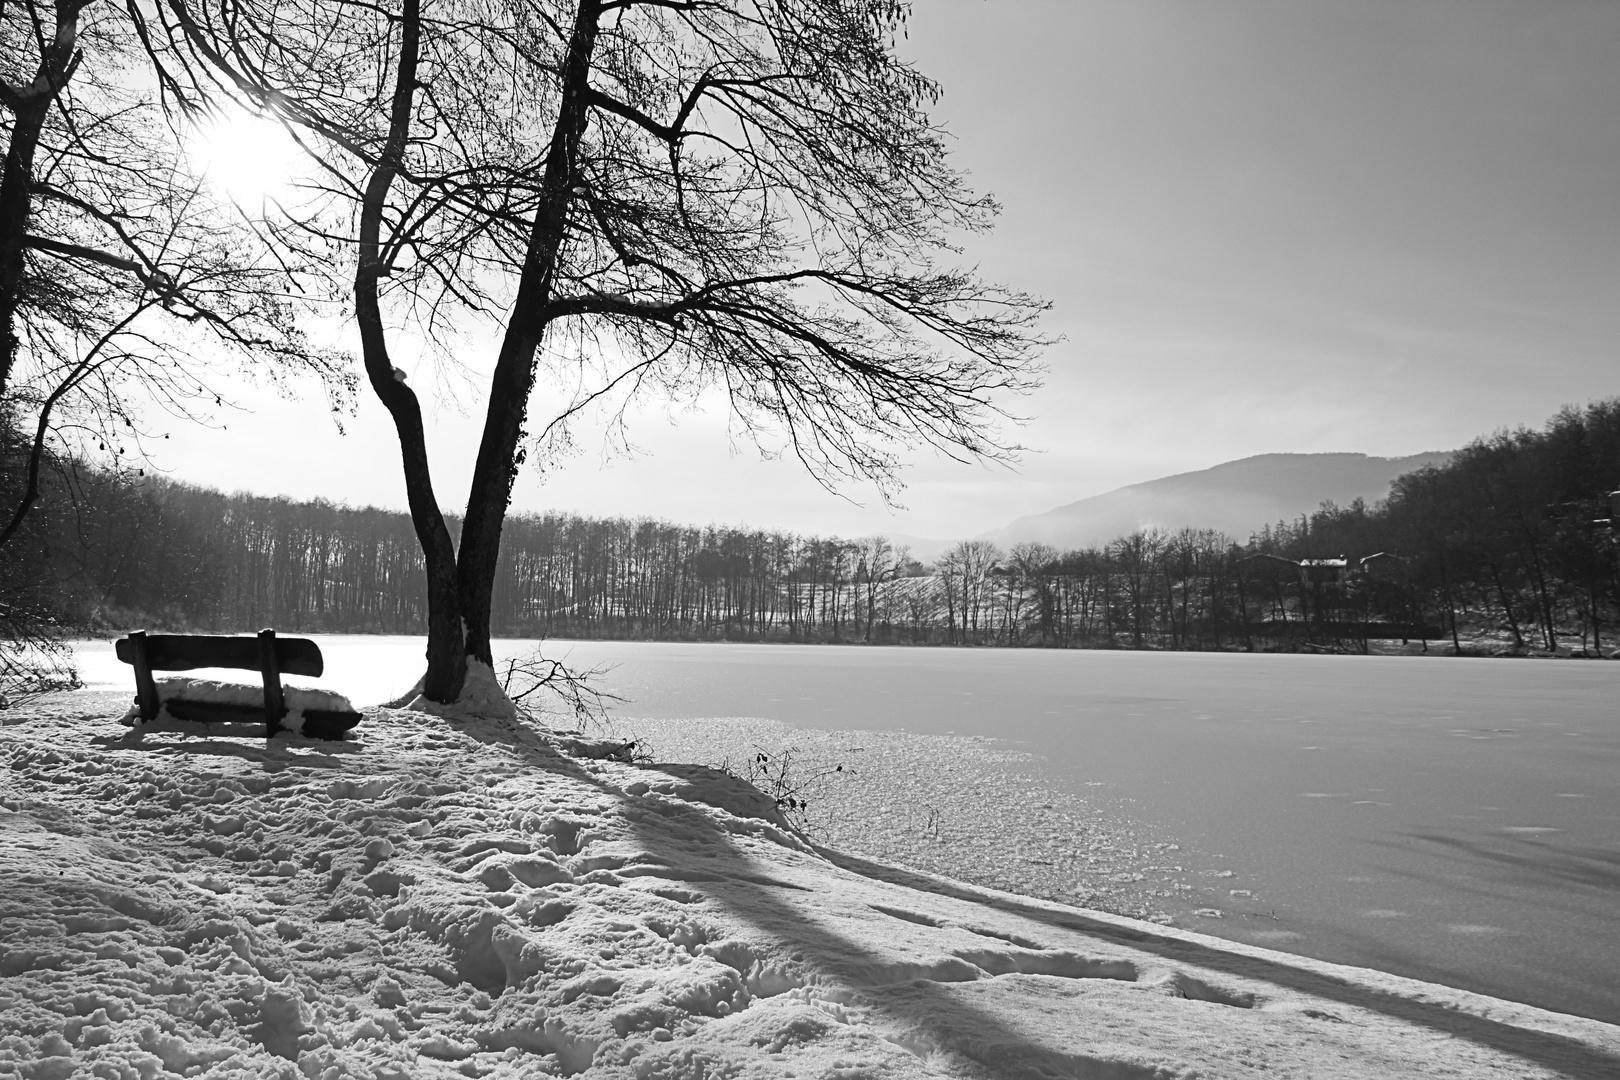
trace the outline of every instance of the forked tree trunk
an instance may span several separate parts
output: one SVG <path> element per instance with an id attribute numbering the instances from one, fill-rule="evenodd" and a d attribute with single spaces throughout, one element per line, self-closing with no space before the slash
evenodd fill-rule
<path id="1" fill-rule="evenodd" d="M 427 669 L 422 691 L 431 701 L 449 702 L 461 694 L 469 658 L 492 665 L 491 606 L 502 530 L 517 469 L 519 443 L 534 382 L 536 353 L 543 338 L 576 175 L 578 148 L 588 120 L 588 78 L 601 10 L 598 0 L 583 0 L 579 6 L 564 68 L 559 111 L 542 180 L 543 194 L 535 215 L 513 307 L 493 375 L 484 431 L 475 465 L 458 554 L 433 492 L 419 404 L 413 392 L 392 371 L 378 299 L 378 282 L 386 270 L 381 261 L 380 231 L 387 192 L 400 168 L 411 118 L 420 45 L 420 0 L 406 0 L 401 15 L 401 52 L 390 113 L 390 135 L 378 165 L 370 177 L 362 207 L 356 287 L 356 315 L 369 382 L 392 416 L 400 439 L 411 516 L 426 562 L 429 610 Z"/>
<path id="2" fill-rule="evenodd" d="M 535 355 L 544 335 L 577 174 L 578 149 L 589 119 L 587 103 L 588 82 L 601 10 L 598 0 L 582 0 L 578 8 L 562 73 L 562 94 L 542 180 L 542 198 L 535 214 L 513 308 L 492 379 L 486 422 L 473 472 L 457 570 L 457 584 L 466 631 L 465 654 L 486 663 L 492 663 L 490 619 L 492 597 L 502 530 L 518 466 L 518 450 L 535 375 Z"/>

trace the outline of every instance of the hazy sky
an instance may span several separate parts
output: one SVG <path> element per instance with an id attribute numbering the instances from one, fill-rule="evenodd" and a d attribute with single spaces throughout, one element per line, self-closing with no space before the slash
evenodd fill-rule
<path id="1" fill-rule="evenodd" d="M 870 489 L 827 495 L 789 461 L 762 461 L 747 443 L 733 446 L 723 414 L 645 412 L 631 430 L 641 454 L 604 459 L 597 442 L 545 478 L 525 473 L 515 506 L 781 527 L 812 533 L 965 536 L 1114 487 L 1268 451 L 1356 451 L 1389 456 L 1454 447 L 1495 427 L 1539 423 L 1560 405 L 1620 395 L 1620 2 L 1608 0 L 918 0 L 904 51 L 946 88 L 937 113 L 956 137 L 956 161 L 1005 206 L 997 231 L 969 249 L 985 274 L 1053 301 L 1046 330 L 1066 338 L 1048 352 L 1046 387 L 1007 406 L 1033 419 L 1009 435 L 1031 448 L 1018 468 L 966 466 L 921 454 L 907 475 L 906 511 L 886 511 Z M 318 407 L 242 397 L 252 408 L 213 433 L 174 427 L 159 462 L 183 478 L 228 488 L 403 507 L 393 427 L 367 392 L 346 437 L 338 438 Z M 440 502 L 459 511 L 481 420 L 472 390 L 455 406 L 425 363 L 412 369 L 412 385 L 427 396 Z M 285 447 L 274 469 L 257 464 L 268 441 Z"/>

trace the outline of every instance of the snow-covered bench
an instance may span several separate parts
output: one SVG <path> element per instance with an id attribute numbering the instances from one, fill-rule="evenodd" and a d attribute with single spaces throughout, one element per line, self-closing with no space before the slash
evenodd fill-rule
<path id="1" fill-rule="evenodd" d="M 256 637 L 152 634 L 137 630 L 114 644 L 118 659 L 134 667 L 137 695 L 131 719 L 138 723 L 149 723 L 163 716 L 207 723 L 264 719 L 267 739 L 283 729 L 323 739 L 341 739 L 362 717 L 343 696 L 327 691 L 282 687 L 282 674 L 320 677 L 325 666 L 317 643 L 304 638 L 278 638 L 272 629 L 264 629 Z M 155 680 L 153 671 L 179 671 L 212 667 L 240 668 L 261 672 L 263 688 L 190 679 Z"/>

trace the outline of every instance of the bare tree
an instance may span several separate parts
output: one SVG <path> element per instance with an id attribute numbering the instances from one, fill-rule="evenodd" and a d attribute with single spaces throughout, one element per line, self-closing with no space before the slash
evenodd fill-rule
<path id="1" fill-rule="evenodd" d="M 1001 564 L 1003 553 L 995 544 L 983 540 L 969 540 L 956 542 L 941 558 L 937 566 L 946 595 L 948 616 L 955 619 L 962 643 L 975 640 L 989 597 L 992 572 Z"/>
<path id="2" fill-rule="evenodd" d="M 310 305 L 297 291 L 299 267 L 275 256 L 253 225 L 201 177 L 181 148 L 180 133 L 151 94 L 140 89 L 150 58 L 136 23 L 118 7 L 79 0 L 22 0 L 0 5 L 0 134 L 7 150 L 0 185 L 0 414 L 33 442 L 20 464 L 25 479 L 0 515 L 0 547 L 13 537 L 40 494 L 40 474 L 53 454 L 130 460 L 139 453 L 141 396 L 182 417 L 210 413 L 220 400 L 207 381 L 222 359 L 232 356 L 253 363 L 265 379 L 278 380 L 291 368 L 313 368 L 336 398 L 346 398 L 351 382 L 337 354 L 311 348 L 298 322 Z M 192 111 L 205 103 L 193 95 Z"/>
<path id="3" fill-rule="evenodd" d="M 204 6 L 166 0 L 163 29 L 206 61 L 234 91 L 298 127 L 328 173 L 344 229 L 311 220 L 311 235 L 337 235 L 355 266 L 353 295 L 368 379 L 397 424 L 412 515 L 427 559 L 432 609 L 425 694 L 444 701 L 459 693 L 467 656 L 489 662 L 491 586 L 513 482 L 529 449 L 553 445 L 583 408 L 651 393 L 686 398 L 717 388 L 750 435 L 774 435 L 825 484 L 868 479 L 893 492 L 901 448 L 922 442 L 961 457 L 1000 457 L 1013 450 L 996 437 L 997 395 L 1030 387 L 1038 303 L 952 266 L 952 237 L 988 227 L 995 205 L 970 191 L 947 162 L 940 131 L 927 115 L 938 88 L 894 53 L 908 7 L 892 0 L 527 0 L 398 0 L 394 3 L 232 0 Z M 453 546 L 431 486 L 418 401 L 391 364 L 389 320 L 409 315 L 424 336 L 442 341 L 470 318 L 499 318 L 499 342 L 459 550 Z M 547 404 L 539 439 L 529 439 L 529 404 L 541 363 L 572 373 L 579 393 Z"/>
<path id="4" fill-rule="evenodd" d="M 1011 548 L 1009 562 L 1014 588 L 1032 593 L 1036 608 L 1036 622 L 1042 641 L 1052 641 L 1058 638 L 1057 624 L 1059 607 L 1059 595 L 1056 581 L 1059 552 L 1048 544 L 1034 542 L 1017 543 Z"/>
<path id="5" fill-rule="evenodd" d="M 325 379 L 336 408 L 353 381 L 336 355 L 309 347 L 297 319 L 310 305 L 296 290 L 299 267 L 273 255 L 250 222 L 207 186 L 181 150 L 179 130 L 145 87 L 152 58 L 129 9 L 79 0 L 10 0 L 0 4 L 0 136 L 5 154 L 0 183 L 0 544 L 0 685 L 37 689 L 72 684 L 71 661 L 59 640 L 60 582 L 46 579 L 45 540 L 25 526 L 48 489 L 71 493 L 83 462 L 114 473 L 141 457 L 143 404 L 192 419 L 210 414 L 220 402 L 208 379 L 223 360 L 242 359 L 272 381 L 294 368 L 313 369 Z"/>
<path id="6" fill-rule="evenodd" d="M 1146 634 L 1153 623 L 1151 610 L 1154 606 L 1156 577 L 1163 572 L 1163 558 L 1170 534 L 1161 527 L 1153 526 L 1115 539 L 1108 544 L 1107 552 L 1115 567 L 1124 586 L 1129 613 L 1132 648 L 1144 648 Z"/>
<path id="7" fill-rule="evenodd" d="M 865 610 L 863 641 L 870 643 L 874 623 L 877 617 L 878 601 L 886 586 L 901 576 L 910 560 L 909 547 L 904 545 L 897 547 L 883 536 L 874 536 L 854 542 L 853 547 L 857 561 L 856 580 L 861 589 Z"/>

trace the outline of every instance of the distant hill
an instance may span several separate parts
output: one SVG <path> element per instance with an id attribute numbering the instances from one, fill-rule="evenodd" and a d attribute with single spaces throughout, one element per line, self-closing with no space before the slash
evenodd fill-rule
<path id="1" fill-rule="evenodd" d="M 894 545 L 907 547 L 911 558 L 926 564 L 936 561 L 958 541 L 889 532 L 881 533 Z"/>
<path id="2" fill-rule="evenodd" d="M 1265 454 L 1132 485 L 1017 520 L 982 536 L 1004 547 L 1032 540 L 1066 548 L 1099 544 L 1148 526 L 1214 528 L 1242 542 L 1262 526 L 1309 513 L 1326 499 L 1345 506 L 1358 496 L 1370 503 L 1387 496 L 1390 483 L 1396 476 L 1450 459 L 1450 452 L 1432 452 L 1397 458 L 1380 458 L 1357 453 Z"/>

